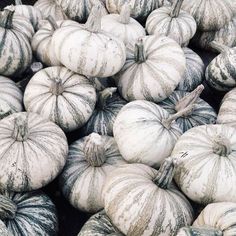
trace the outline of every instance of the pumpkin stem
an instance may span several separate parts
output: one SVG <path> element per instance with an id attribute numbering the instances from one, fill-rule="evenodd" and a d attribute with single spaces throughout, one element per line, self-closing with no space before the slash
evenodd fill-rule
<path id="1" fill-rule="evenodd" d="M 59 78 L 54 78 L 52 81 L 51 86 L 51 90 L 50 90 L 52 94 L 58 96 L 62 94 L 64 90 L 63 83 L 62 85 L 62 80 Z"/>
<path id="2" fill-rule="evenodd" d="M 16 140 L 17 141 L 21 142 L 25 141 L 28 137 L 28 115 L 19 114 L 14 120 L 14 125 L 13 136 Z"/>
<path id="3" fill-rule="evenodd" d="M 15 0 L 15 5 L 23 5 L 23 4 L 21 0 Z"/>
<path id="4" fill-rule="evenodd" d="M 14 219 L 16 214 L 17 209 L 17 205 L 9 198 L 5 196 L 1 195 L 0 196 L 0 218 L 1 220 Z"/>
<path id="5" fill-rule="evenodd" d="M 163 189 L 167 189 L 172 181 L 174 176 L 174 172 L 176 161 L 174 158 L 170 157 L 169 157 L 165 159 L 165 160 L 161 165 L 158 171 L 157 175 L 154 180 L 154 183 L 159 187 Z"/>
<path id="6" fill-rule="evenodd" d="M 83 151 L 84 151 L 85 158 L 91 166 L 95 167 L 99 167 L 103 165 L 103 164 L 106 160 L 105 153 L 104 143 L 101 136 L 100 135 L 96 133 L 93 133 L 88 136 L 85 139 Z"/>
<path id="7" fill-rule="evenodd" d="M 189 236 L 193 235 L 210 236 L 222 236 L 223 234 L 224 233 L 220 230 L 215 228 L 211 228 L 210 226 L 204 227 L 195 227 L 189 226 L 191 227 L 184 227 L 182 228 L 178 231 L 177 236 Z"/>
<path id="8" fill-rule="evenodd" d="M 130 22 L 131 8 L 129 4 L 126 3 L 122 6 L 120 14 L 119 21 L 124 24 L 129 24 Z"/>
<path id="9" fill-rule="evenodd" d="M 12 111 L 10 107 L 8 105 L 7 109 L 2 109 L 0 106 L 0 120 L 12 114 Z"/>
<path id="10" fill-rule="evenodd" d="M 50 23 L 50 24 L 52 28 L 54 31 L 60 27 L 58 25 L 54 18 L 50 15 L 45 19 Z"/>
<path id="11" fill-rule="evenodd" d="M 10 6 L 6 9 L 5 9 L 1 15 L 0 20 L 0 27 L 7 29 L 11 29 L 12 27 L 12 23 L 14 12 L 14 6 L 12 6 L 14 5 Z"/>
<path id="12" fill-rule="evenodd" d="M 102 10 L 102 6 L 99 4 L 93 6 L 88 18 L 88 19 L 85 25 L 85 29 L 91 32 L 96 33 L 100 32 L 101 30 L 101 26 Z"/>
<path id="13" fill-rule="evenodd" d="M 231 146 L 231 144 L 228 138 L 227 138 L 223 135 L 217 135 L 214 139 L 213 144 L 214 142 L 213 148 L 213 152 L 218 155 L 221 156 L 227 157 L 232 151 Z"/>
<path id="14" fill-rule="evenodd" d="M 214 41 L 213 41 L 209 43 L 209 45 L 211 48 L 216 50 L 217 52 L 221 53 L 230 49 L 229 47 L 218 42 Z"/>
<path id="15" fill-rule="evenodd" d="M 144 50 L 143 39 L 138 39 L 138 41 L 135 45 L 135 61 L 138 63 L 142 63 L 146 61 L 146 58 Z"/>
<path id="16" fill-rule="evenodd" d="M 178 17 L 180 12 L 183 1 L 184 0 L 175 0 L 172 6 L 172 11 L 171 9 L 170 17 L 173 18 Z"/>
<path id="17" fill-rule="evenodd" d="M 190 93 L 185 96 L 181 99 L 179 100 L 175 107 L 175 109 L 177 112 L 182 110 L 188 106 L 191 105 L 193 105 L 200 96 L 203 90 L 204 90 L 204 86 L 203 85 L 199 85 L 197 88 Z"/>
<path id="18" fill-rule="evenodd" d="M 110 87 L 112 88 L 107 88 L 100 92 L 99 91 L 97 106 L 99 108 L 102 110 L 106 105 L 107 100 L 113 96 L 113 95 L 117 90 L 117 88 L 115 87 Z"/>

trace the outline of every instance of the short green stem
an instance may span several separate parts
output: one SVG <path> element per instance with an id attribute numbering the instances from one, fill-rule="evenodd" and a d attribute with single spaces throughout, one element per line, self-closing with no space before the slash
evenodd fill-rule
<path id="1" fill-rule="evenodd" d="M 62 94 L 64 90 L 63 83 L 62 85 L 62 80 L 59 78 L 54 78 L 51 83 L 51 93 L 54 95 L 58 96 Z"/>
<path id="2" fill-rule="evenodd" d="M 14 137 L 16 141 L 22 142 L 26 140 L 27 140 L 28 136 L 28 114 L 18 113 L 18 116 L 14 119 L 14 123 L 13 136 Z"/>
<path id="3" fill-rule="evenodd" d="M 87 21 L 85 25 L 85 29 L 91 32 L 96 33 L 100 32 L 101 30 L 101 24 L 102 12 L 102 8 L 101 4 L 96 4 L 98 5 L 94 5 L 90 13 Z"/>
<path id="4" fill-rule="evenodd" d="M 115 87 L 110 87 L 112 88 L 107 88 L 100 92 L 99 93 L 98 98 L 97 107 L 102 110 L 103 109 L 105 108 L 106 104 L 108 99 L 112 97 L 115 92 L 117 92 L 117 88 Z"/>
<path id="5" fill-rule="evenodd" d="M 214 138 L 213 143 L 213 152 L 218 155 L 220 156 L 224 156 L 225 157 L 229 156 L 232 151 L 231 144 L 229 139 L 223 135 L 218 135 Z"/>
<path id="6" fill-rule="evenodd" d="M 178 17 L 180 12 L 183 1 L 184 0 L 175 0 L 172 6 L 172 9 L 170 15 L 172 18 L 177 17 Z"/>
<path id="7" fill-rule="evenodd" d="M 141 39 L 139 39 L 137 43 L 135 45 L 135 61 L 138 63 L 142 63 L 146 61 L 146 57 L 144 49 L 143 40 Z"/>

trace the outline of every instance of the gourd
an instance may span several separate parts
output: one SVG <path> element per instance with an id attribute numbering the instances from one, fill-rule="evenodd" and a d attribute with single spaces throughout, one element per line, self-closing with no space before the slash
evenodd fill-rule
<path id="1" fill-rule="evenodd" d="M 236 203 L 228 202 L 220 202 L 218 203 L 213 203 L 206 206 L 194 222 L 192 227 L 188 227 L 181 229 L 177 235 L 178 236 L 192 236 L 196 235 L 207 236 L 220 236 L 225 235 L 230 236 L 234 236 L 236 231 Z"/>
<path id="2" fill-rule="evenodd" d="M 26 193 L 2 192 L 0 198 L 0 223 L 2 220 L 5 225 L 5 233 L 7 229 L 7 234 L 1 236 L 26 235 L 35 235 L 56 236 L 58 232 L 58 222 L 56 208 L 52 201 L 51 201 L 49 197 L 40 191 L 35 191 Z M 0 225 L 0 233 L 2 229 Z"/>
<path id="3" fill-rule="evenodd" d="M 69 147 L 69 155 L 64 169 L 60 179 L 60 185 L 63 193 L 73 206 L 83 211 L 94 213 L 100 210 L 104 207 L 101 195 L 102 191 L 107 175 L 115 168 L 119 165 L 126 163 L 120 154 L 114 138 L 107 136 L 101 136 L 95 133 L 93 133 L 75 142 Z"/>
<path id="4" fill-rule="evenodd" d="M 236 75 L 235 71 L 236 63 L 235 58 L 236 48 L 229 48 L 226 46 L 213 41 L 210 44 L 211 47 L 220 52 L 220 55 L 219 55 L 211 61 L 211 63 L 207 66 L 205 74 L 207 83 L 212 87 L 217 90 L 220 91 L 228 91 L 235 87 L 236 87 L 236 83 L 235 79 Z"/>
<path id="5" fill-rule="evenodd" d="M 184 115 L 176 119 L 176 121 L 179 125 L 180 126 L 183 133 L 192 128 L 196 126 L 207 124 L 214 124 L 216 121 L 217 115 L 213 108 L 207 103 L 199 97 L 204 88 L 204 86 L 203 85 L 199 85 L 195 90 L 190 93 L 183 91 L 175 91 L 166 99 L 158 104 L 159 105 L 169 112 L 170 114 L 174 114 L 184 109 L 188 106 L 193 105 L 193 108 L 190 113 Z"/>
<path id="6" fill-rule="evenodd" d="M 121 98 L 119 94 L 117 92 L 117 88 L 113 87 L 109 88 L 107 88 L 102 91 L 98 93 L 98 100 L 94 111 L 88 122 L 83 126 L 82 131 L 83 135 L 85 136 L 90 134 L 93 132 L 98 133 L 102 135 L 106 135 L 113 136 L 113 125 L 116 118 L 119 112 L 122 108 L 127 102 Z"/>
<path id="7" fill-rule="evenodd" d="M 219 125 L 204 125 L 196 127 L 189 130 L 182 135 L 177 142 L 171 154 L 171 156 L 180 161 L 176 168 L 175 179 L 176 182 L 184 194 L 194 201 L 201 204 L 206 205 L 213 202 L 232 201 L 236 201 L 236 188 L 233 184 L 236 180 L 236 171 L 235 173 L 236 163 L 235 157 L 236 135 L 235 129 L 229 126 Z"/>
<path id="8" fill-rule="evenodd" d="M 76 74 L 64 67 L 57 66 L 55 67 L 48 67 L 36 73 L 31 79 L 26 88 L 24 95 L 24 104 L 27 111 L 38 113 L 56 123 L 66 132 L 72 131 L 84 125 L 91 116 L 95 106 L 96 100 L 96 93 L 94 88 L 87 78 L 81 75 Z"/>
<path id="9" fill-rule="evenodd" d="M 187 12 L 181 10 L 181 6 L 184 0 L 175 0 L 171 7 L 167 6 L 162 7 L 153 11 L 148 17 L 146 23 L 146 29 L 149 35 L 154 34 L 158 36 L 166 36 L 171 38 L 181 45 L 187 45 L 190 39 L 193 37 L 196 32 L 197 27 L 195 19 Z"/>
<path id="10" fill-rule="evenodd" d="M 8 231 L 4 223 L 2 223 L 4 222 L 0 220 L 0 235 L 3 236 L 12 236 Z"/>
<path id="11" fill-rule="evenodd" d="M 126 61 L 125 64 L 121 70 L 115 77 L 116 82 L 120 93 L 124 99 L 128 101 L 139 100 L 147 100 L 155 102 L 160 102 L 169 96 L 174 90 L 183 77 L 186 67 L 186 61 L 183 50 L 181 48 L 174 40 L 163 36 L 159 37 L 155 36 L 143 36 L 136 43 L 127 45 Z"/>
<path id="12" fill-rule="evenodd" d="M 171 154 L 177 140 L 182 134 L 181 128 L 179 126 L 174 120 L 193 110 L 191 105 L 182 110 L 174 115 L 170 115 L 168 112 L 158 105 L 154 103 L 146 101 L 133 101 L 124 106 L 118 114 L 113 126 L 114 137 L 116 141 L 121 154 L 126 161 L 133 163 L 142 163 L 150 166 L 159 167 L 163 160 Z"/>
<path id="13" fill-rule="evenodd" d="M 22 103 L 23 97 L 23 95 L 21 91 L 16 85 L 13 81 L 6 77 L 2 76 L 0 76 L 0 120 L 5 117 L 13 113 L 22 111 L 23 109 Z"/>
<path id="14" fill-rule="evenodd" d="M 197 23 L 197 26 L 200 31 L 213 31 L 218 30 L 226 25 L 233 17 L 234 16 L 233 5 L 232 1 L 228 0 L 217 0 L 219 1 L 211 0 L 194 0 L 196 1 L 188 0 L 184 0 L 183 4 L 182 6 L 183 10 L 188 11 L 195 19 Z"/>
<path id="15" fill-rule="evenodd" d="M 77 236 L 95 236 L 93 235 L 100 236 L 105 236 L 109 235 L 116 236 L 120 236 L 124 235 L 120 233 L 115 226 L 112 225 L 111 221 L 107 215 L 106 214 L 104 210 L 103 210 L 88 218 L 90 219 L 86 222 Z"/>
<path id="16" fill-rule="evenodd" d="M 121 69 L 125 62 L 125 47 L 123 42 L 100 29 L 102 13 L 100 5 L 95 5 L 87 22 L 84 26 L 81 25 L 64 27 L 57 30 L 53 35 L 51 44 L 58 60 L 69 69 L 77 73 L 92 77 L 106 77 L 114 75 Z"/>
<path id="17" fill-rule="evenodd" d="M 35 2 L 34 7 L 40 10 L 45 18 L 48 18 L 46 17 L 50 16 L 56 21 L 60 20 L 64 20 L 68 19 L 68 18 L 61 8 L 61 7 L 56 4 L 54 0 L 39 0 Z"/>
<path id="18" fill-rule="evenodd" d="M 122 166 L 113 171 L 108 177 L 103 191 L 103 195 L 105 207 L 105 211 L 112 222 L 121 232 L 128 236 L 135 235 L 143 236 L 160 235 L 167 235 L 174 236 L 180 227 L 191 225 L 193 218 L 193 211 L 191 206 L 187 199 L 180 193 L 172 182 L 174 167 L 174 162 L 171 158 L 167 158 L 158 171 L 152 168 L 142 164 L 131 164 Z"/>
<path id="19" fill-rule="evenodd" d="M 0 183 L 1 189 L 5 189 L 20 192 L 38 189 L 44 186 L 53 180 L 57 176 L 64 166 L 67 157 L 68 147 L 67 141 L 65 136 L 61 129 L 58 126 L 35 113 L 19 112 L 21 113 L 15 113 L 5 118 L 0 121 L 0 147 L 1 145 L 0 154 L 1 159 L 0 162 Z"/>
<path id="20" fill-rule="evenodd" d="M 0 74 L 3 76 L 13 76 L 21 74 L 30 65 L 32 58 L 32 52 L 29 41 L 29 38 L 32 37 L 34 31 L 32 26 L 30 22 L 25 18 L 21 16 L 15 16 L 13 10 L 6 9 L 1 13 L 0 24 Z"/>
<path id="21" fill-rule="evenodd" d="M 130 17 L 130 7 L 128 4 L 124 4 L 120 13 L 121 14 L 109 14 L 102 17 L 101 22 L 101 29 L 117 37 L 124 42 L 125 46 L 129 43 L 135 42 L 139 37 L 147 35 L 146 34 L 144 27 L 134 19 Z"/>
<path id="22" fill-rule="evenodd" d="M 179 90 L 191 92 L 193 90 L 199 85 L 202 83 L 204 75 L 205 69 L 204 64 L 202 60 L 198 55 L 197 53 L 186 47 L 183 48 L 183 49 L 186 59 L 186 69 L 182 79 L 176 88 L 176 90 Z"/>

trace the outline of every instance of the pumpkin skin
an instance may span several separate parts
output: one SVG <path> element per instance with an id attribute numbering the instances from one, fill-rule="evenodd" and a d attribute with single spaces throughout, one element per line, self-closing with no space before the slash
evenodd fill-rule
<path id="1" fill-rule="evenodd" d="M 158 172 L 152 168 L 142 164 L 128 164 L 120 167 L 113 171 L 109 176 L 104 187 L 103 194 L 105 206 L 105 211 L 112 222 L 121 232 L 128 236 L 136 235 L 143 236 L 159 235 L 163 236 L 167 235 L 174 236 L 181 227 L 191 224 L 193 219 L 192 208 L 188 201 L 177 189 L 173 183 L 168 183 L 172 179 L 171 174 L 168 169 L 166 170 L 161 168 Z"/>
<path id="2" fill-rule="evenodd" d="M 215 202 L 228 201 L 235 201 L 236 197 L 236 188 L 233 184 L 236 180 L 236 174 L 235 169 L 236 163 L 235 159 L 236 133 L 234 128 L 228 126 L 216 125 L 204 125 L 202 126 L 194 127 L 183 134 L 176 143 L 171 155 L 179 160 L 179 164 L 177 166 L 175 176 L 175 180 L 184 194 L 185 193 L 191 200 L 204 205 Z"/>
<path id="3" fill-rule="evenodd" d="M 96 92 L 94 88 L 87 78 L 81 75 L 76 74 L 64 67 L 58 67 L 48 67 L 38 72 L 32 77 L 25 90 L 24 99 L 24 104 L 27 111 L 38 113 L 58 124 L 64 131 L 68 132 L 79 128 L 85 124 L 91 116 L 95 106 L 96 100 Z"/>
<path id="4" fill-rule="evenodd" d="M 13 191 L 28 191 L 38 189 L 44 186 L 53 180 L 59 173 L 65 164 L 68 150 L 68 146 L 66 138 L 63 132 L 58 126 L 35 113 L 19 112 L 21 113 L 15 113 L 5 118 L 0 121 L 0 142 L 1 148 L 0 153 L 1 159 L 0 166 L 1 170 L 0 175 L 0 184 L 2 188 Z"/>
<path id="5" fill-rule="evenodd" d="M 7 236 L 20 235 L 27 235 L 50 236 L 56 236 L 58 232 L 58 222 L 56 208 L 55 206 L 48 196 L 43 193 L 39 191 L 32 191 L 34 192 L 22 193 L 4 192 L 0 197 L 1 201 L 0 206 L 0 218 L 5 224 L 8 232 Z"/>
<path id="6" fill-rule="evenodd" d="M 69 149 L 69 155 L 64 169 L 60 179 L 60 184 L 63 193 L 73 206 L 83 211 L 92 213 L 97 212 L 104 207 L 101 195 L 102 195 L 102 191 L 107 175 L 115 168 L 119 165 L 126 163 L 121 156 L 114 138 L 107 136 L 101 136 L 95 133 L 94 133 L 77 141 L 72 144 Z"/>
<path id="7" fill-rule="evenodd" d="M 196 31 L 197 27 L 196 22 L 192 16 L 188 12 L 180 10 L 183 0 L 175 0 L 171 7 L 167 6 L 162 7 L 155 10 L 148 16 L 146 23 L 146 29 L 149 35 L 154 34 L 158 36 L 166 36 L 175 40 L 178 44 L 182 45 L 186 45 L 189 41 L 194 35 Z"/>
<path id="8" fill-rule="evenodd" d="M 182 49 L 175 41 L 169 38 L 161 36 L 162 37 L 152 36 L 146 36 L 139 39 L 139 40 L 135 45 L 131 44 L 127 45 L 126 56 L 126 60 L 125 64 L 119 73 L 115 77 L 116 82 L 120 93 L 124 99 L 128 101 L 139 100 L 146 100 L 156 102 L 160 102 L 169 96 L 174 90 L 181 80 L 186 68 L 186 60 Z"/>
<path id="9" fill-rule="evenodd" d="M 200 31 L 211 31 L 218 30 L 223 27 L 233 18 L 234 14 L 232 1 L 228 0 L 194 0 L 196 1 L 188 0 L 184 0 L 182 7 L 185 11 L 189 12 L 195 19 L 197 23 L 197 26 Z"/>
<path id="10" fill-rule="evenodd" d="M 4 223 L 0 220 L 0 235 L 3 236 L 13 236 L 9 234 L 7 229 Z"/>
<path id="11" fill-rule="evenodd" d="M 117 116 L 113 126 L 113 133 L 121 154 L 126 161 L 133 163 L 142 163 L 151 166 L 158 167 L 166 157 L 170 155 L 178 138 L 181 136 L 182 132 L 180 128 L 176 122 L 170 123 L 168 128 L 163 121 L 167 121 L 170 117 L 169 113 L 159 106 L 151 102 L 145 101 L 135 101 L 129 103 L 123 107 Z"/>

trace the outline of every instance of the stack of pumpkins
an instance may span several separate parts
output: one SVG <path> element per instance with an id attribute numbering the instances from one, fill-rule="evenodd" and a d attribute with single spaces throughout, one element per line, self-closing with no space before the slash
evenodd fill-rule
<path id="1" fill-rule="evenodd" d="M 236 123 L 234 105 L 236 98 L 235 67 L 235 48 L 227 48 L 235 44 L 221 41 L 226 31 L 233 36 L 233 18 L 235 10 L 232 2 L 219 0 L 215 7 L 211 0 L 176 0 L 172 1 L 162 0 L 135 1 L 99 0 L 38 0 L 34 6 L 23 5 L 20 0 L 16 0 L 14 5 L 8 6 L 0 14 L 0 154 L 0 232 L 4 235 L 58 235 L 58 225 L 56 209 L 52 201 L 39 190 L 59 176 L 60 188 L 64 195 L 76 209 L 94 214 L 79 232 L 78 236 L 107 235 L 126 235 L 131 236 L 166 235 L 191 236 L 236 235 L 236 188 L 233 184 L 236 180 Z M 207 36 L 207 45 L 222 52 L 206 68 L 198 55 L 187 46 L 197 30 L 214 36 Z M 200 98 L 204 76 L 213 90 L 230 91 L 225 97 L 218 116 L 212 107 Z M 37 60 L 42 63 L 44 68 L 38 68 L 22 92 L 13 80 L 21 78 L 22 74 Z M 194 202 L 206 207 L 197 218 L 191 206 Z M 68 139 L 72 131 L 79 132 L 81 138 L 68 145 Z M 223 15 L 219 19 L 209 12 L 217 9 Z"/>

